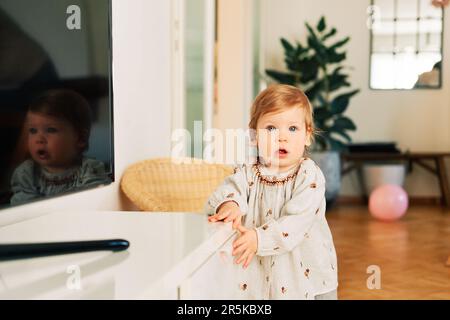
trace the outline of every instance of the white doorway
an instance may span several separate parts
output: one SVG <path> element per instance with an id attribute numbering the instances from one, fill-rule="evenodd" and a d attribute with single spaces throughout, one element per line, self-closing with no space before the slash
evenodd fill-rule
<path id="1" fill-rule="evenodd" d="M 216 0 L 172 0 L 172 93 L 172 131 L 179 129 L 185 129 L 190 134 L 185 143 L 184 156 L 202 158 L 202 140 L 203 132 L 212 127 L 212 117 L 214 106 L 214 75 L 215 61 L 214 52 L 215 44 Z"/>
<path id="2" fill-rule="evenodd" d="M 173 0 L 173 70 L 172 129 L 185 129 L 189 136 L 185 144 L 184 156 L 203 158 L 203 133 L 207 130 L 213 128 L 223 131 L 227 129 L 246 129 L 249 121 L 249 113 L 252 102 L 259 90 L 260 71 L 260 7 L 259 0 Z M 219 160 L 225 158 L 218 152 L 215 156 Z"/>

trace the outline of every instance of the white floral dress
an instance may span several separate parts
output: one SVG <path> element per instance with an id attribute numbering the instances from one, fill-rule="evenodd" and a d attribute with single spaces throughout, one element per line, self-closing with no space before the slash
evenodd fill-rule
<path id="1" fill-rule="evenodd" d="M 272 174 L 262 165 L 243 165 L 236 168 L 234 174 L 228 177 L 209 198 L 205 208 L 207 214 L 211 216 L 222 203 L 232 200 L 238 204 L 244 215 L 243 224 L 246 228 L 255 228 L 258 238 L 257 254 L 247 269 L 234 266 L 236 273 L 236 299 L 313 299 L 317 296 L 336 290 L 338 285 L 337 278 L 337 260 L 332 235 L 325 217 L 326 206 L 325 195 L 325 179 L 322 172 L 313 160 L 304 157 L 298 167 L 281 174 Z"/>

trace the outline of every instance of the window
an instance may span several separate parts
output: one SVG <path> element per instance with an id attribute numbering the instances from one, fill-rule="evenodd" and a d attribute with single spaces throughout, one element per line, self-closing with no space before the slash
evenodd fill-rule
<path id="1" fill-rule="evenodd" d="M 440 88 L 442 84 L 442 53 L 444 12 L 442 8 L 433 6 L 430 0 L 371 0 L 371 46 L 370 69 L 370 89 L 405 89 Z"/>

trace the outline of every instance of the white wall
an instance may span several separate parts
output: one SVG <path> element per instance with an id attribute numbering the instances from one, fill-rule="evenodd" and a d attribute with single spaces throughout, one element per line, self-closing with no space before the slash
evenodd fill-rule
<path id="1" fill-rule="evenodd" d="M 448 38 L 444 39 L 443 86 L 442 90 L 382 91 L 373 91 L 368 89 L 369 69 L 369 31 L 366 26 L 367 15 L 366 10 L 370 2 L 358 0 L 264 0 L 264 15 L 262 41 L 265 45 L 263 52 L 265 68 L 284 69 L 283 52 L 279 39 L 284 37 L 292 41 L 305 38 L 305 21 L 315 24 L 323 14 L 330 24 L 336 27 L 341 38 L 348 35 L 352 37 L 348 47 L 348 65 L 354 68 L 350 80 L 354 87 L 361 88 L 361 93 L 353 99 L 347 114 L 356 123 L 358 130 L 351 135 L 355 142 L 376 141 L 397 141 L 400 148 L 416 151 L 450 151 L 450 42 Z M 415 167 L 413 174 L 408 176 L 405 187 L 411 196 L 430 196 L 439 195 L 437 180 L 421 168 Z M 342 195 L 350 195 L 359 193 L 356 175 L 344 178 Z M 450 34 L 449 7 L 446 11 L 445 35 Z M 447 161 L 447 168 L 450 174 L 450 165 Z"/>
<path id="2" fill-rule="evenodd" d="M 114 92 L 114 121 L 115 171 L 116 181 L 108 186 L 47 200 L 43 200 L 36 203 L 3 210 L 0 213 L 0 226 L 51 211 L 81 209 L 118 210 L 128 204 L 119 197 L 119 182 L 125 168 L 132 163 L 146 158 L 170 155 L 170 38 L 170 1 L 152 0 L 113 0 L 112 14 L 113 36 L 113 70 Z"/>

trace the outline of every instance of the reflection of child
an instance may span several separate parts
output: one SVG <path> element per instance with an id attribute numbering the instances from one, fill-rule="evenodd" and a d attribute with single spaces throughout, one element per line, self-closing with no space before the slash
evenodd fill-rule
<path id="1" fill-rule="evenodd" d="M 40 197 L 54 195 L 80 188 L 102 183 L 110 182 L 102 162 L 84 157 L 83 152 L 87 150 L 91 126 L 90 108 L 86 100 L 74 91 L 66 90 L 51 90 L 42 95 L 29 106 L 26 119 L 26 127 L 28 131 L 28 147 L 31 158 L 27 160 L 15 169 L 11 182 L 13 195 L 11 199 L 11 204 L 16 204 Z"/>
<path id="2" fill-rule="evenodd" d="M 425 88 L 430 87 L 438 87 L 440 83 L 441 67 L 442 63 L 440 61 L 434 64 L 432 70 L 423 73 L 418 76 L 418 80 L 416 81 L 415 86 L 417 88 L 421 88 L 421 87 Z"/>
<path id="3" fill-rule="evenodd" d="M 253 299 L 337 299 L 337 259 L 331 233 L 325 218 L 325 177 L 314 161 L 304 156 L 305 147 L 311 144 L 314 133 L 314 127 L 312 109 L 307 97 L 295 87 L 284 85 L 274 85 L 262 92 L 255 100 L 251 113 L 250 128 L 256 130 L 256 137 L 259 159 L 256 164 L 240 166 L 209 198 L 206 207 L 210 223 L 222 220 L 233 223 L 233 228 L 239 229 L 240 235 L 233 243 L 233 255 L 237 258 L 236 263 L 242 263 L 247 270 L 240 272 L 236 285 L 236 298 Z M 256 261 L 251 262 L 254 256 Z"/>

